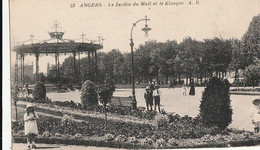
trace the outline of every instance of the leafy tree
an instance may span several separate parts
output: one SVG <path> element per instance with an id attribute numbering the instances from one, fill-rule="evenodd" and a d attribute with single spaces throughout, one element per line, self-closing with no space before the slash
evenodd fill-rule
<path id="1" fill-rule="evenodd" d="M 259 59 L 260 59 L 260 14 L 256 15 L 258 16 L 253 17 L 253 18 L 246 33 L 243 36 L 242 40 L 245 46 L 245 47 L 249 53 L 248 55 L 255 56 Z M 252 58 L 251 61 L 252 62 L 253 62 Z"/>
<path id="2" fill-rule="evenodd" d="M 76 77 L 77 75 L 76 79 L 79 79 L 80 78 L 80 74 L 78 74 L 79 70 L 77 69 L 79 68 L 78 65 L 78 61 L 79 60 L 75 59 L 75 64 L 76 68 L 74 68 L 74 60 L 73 56 L 69 56 L 71 57 L 66 58 L 64 62 L 62 64 L 60 68 L 60 75 L 61 75 L 67 80 L 72 82 L 70 83 L 74 83 L 75 81 L 75 70 L 76 72 Z"/>
<path id="3" fill-rule="evenodd" d="M 205 53 L 203 60 L 205 60 L 207 63 L 207 68 L 210 73 L 215 72 L 220 78 L 220 72 L 225 73 L 227 70 L 231 61 L 232 57 L 232 52 L 231 41 L 229 40 L 224 40 L 219 38 L 215 38 L 213 39 L 207 39 L 205 40 L 204 51 L 204 55 Z"/>
<path id="4" fill-rule="evenodd" d="M 245 80 L 247 84 L 247 85 L 251 85 L 256 86 L 259 84 L 260 78 L 260 60 L 255 60 L 255 63 L 250 65 L 246 68 L 244 72 Z"/>
<path id="5" fill-rule="evenodd" d="M 180 57 L 181 64 L 180 64 L 184 74 L 186 75 L 186 77 L 191 79 L 192 78 L 192 74 L 197 70 L 198 66 L 196 63 L 196 57 L 199 49 L 198 48 L 198 41 L 191 39 L 193 38 L 187 37 L 179 45 L 179 59 Z"/>
<path id="6" fill-rule="evenodd" d="M 175 62 L 173 61 L 174 59 L 177 55 L 177 50 L 176 45 L 177 47 L 177 41 L 167 41 L 164 43 L 159 43 L 158 47 L 159 46 L 160 48 L 158 52 L 157 50 L 156 57 L 157 59 L 155 63 L 156 63 L 159 68 L 159 72 L 160 74 L 164 74 L 166 79 L 166 82 L 168 82 L 168 78 L 171 74 L 171 76 L 175 76 L 176 70 L 175 72 L 174 66 Z"/>
<path id="7" fill-rule="evenodd" d="M 38 82 L 42 82 L 45 83 L 45 80 L 46 78 L 43 73 L 39 73 L 36 77 L 36 81 Z"/>
<path id="8" fill-rule="evenodd" d="M 90 80 L 86 80 L 82 85 L 81 90 L 81 102 L 84 107 L 86 107 L 96 105 L 98 104 L 97 96 L 96 85 L 92 82 Z"/>
<path id="9" fill-rule="evenodd" d="M 154 61 L 152 61 L 151 51 L 157 49 L 157 42 L 155 41 L 149 41 L 144 44 L 145 45 L 140 45 L 138 49 L 136 50 L 134 55 L 135 69 L 136 75 L 146 80 L 147 81 L 151 80 L 154 74 L 154 72 L 158 70 L 158 68 L 159 67 L 155 66 Z"/>
<path id="10" fill-rule="evenodd" d="M 131 78 L 131 71 L 132 73 L 131 62 L 130 64 L 131 60 L 131 54 L 129 53 L 125 53 L 124 56 L 124 61 L 121 65 L 121 69 L 120 67 L 122 75 L 120 76 L 122 76 L 122 80 L 121 83 L 124 84 L 130 84 L 132 79 Z"/>
<path id="11" fill-rule="evenodd" d="M 35 85 L 34 88 L 32 95 L 34 99 L 35 102 L 47 102 L 46 95 L 46 88 L 44 84 L 45 82 L 45 75 L 44 77 L 43 73 L 39 73 L 36 77 L 36 81 L 37 80 Z"/>
<path id="12" fill-rule="evenodd" d="M 239 80 L 238 71 L 238 70 L 242 69 L 243 71 L 247 65 L 248 66 L 251 62 L 249 62 L 250 59 L 246 50 L 244 47 L 243 43 L 240 41 L 236 39 L 233 39 L 232 42 L 232 59 L 230 63 L 229 69 L 233 71 L 235 71 L 235 80 Z"/>
<path id="13" fill-rule="evenodd" d="M 203 91 L 202 100 L 200 106 L 200 115 L 204 124 L 210 127 L 216 126 L 223 130 L 232 122 L 232 113 L 231 102 L 229 92 L 229 85 L 228 81 L 222 82 L 219 78 L 215 77 L 214 77 L 210 79 L 204 92 Z"/>
<path id="14" fill-rule="evenodd" d="M 103 104 L 105 112 L 105 123 L 107 126 L 107 115 L 106 111 L 107 105 L 108 104 L 110 103 L 113 95 L 114 90 L 115 92 L 115 87 L 114 83 L 111 79 L 107 79 L 104 84 L 99 85 L 98 88 L 98 93 L 99 101 Z"/>
<path id="15" fill-rule="evenodd" d="M 125 59 L 123 54 L 117 49 L 113 49 L 107 53 L 100 53 L 100 57 L 98 57 L 99 63 L 98 65 L 99 67 L 102 78 L 99 79 L 103 80 L 105 78 L 113 78 L 117 84 L 123 82 L 121 81 L 123 77 L 124 76 L 122 70 L 123 72 L 123 66 Z"/>
<path id="16" fill-rule="evenodd" d="M 37 82 L 35 85 L 32 95 L 34 99 L 35 102 L 41 102 L 46 100 L 46 88 L 44 84 L 44 82 L 38 81 Z"/>

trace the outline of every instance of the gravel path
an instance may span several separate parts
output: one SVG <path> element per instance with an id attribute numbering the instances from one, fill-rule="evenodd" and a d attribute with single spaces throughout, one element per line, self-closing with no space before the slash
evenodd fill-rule
<path id="1" fill-rule="evenodd" d="M 95 118 L 104 119 L 104 113 L 102 113 L 91 111 L 87 111 L 72 109 L 64 107 L 55 106 L 54 108 L 49 108 L 51 107 L 46 106 L 46 104 L 37 104 L 36 109 L 37 112 L 37 108 L 37 107 L 42 109 L 54 111 L 59 111 L 63 113 L 64 115 L 63 117 L 49 114 L 38 112 L 37 113 L 40 115 L 51 116 L 56 117 L 54 118 L 66 119 L 66 117 L 71 117 L 69 116 L 77 115 L 85 117 L 90 117 L 94 119 Z M 149 124 L 153 125 L 153 122 L 146 119 L 142 119 L 132 116 L 129 115 L 125 116 L 108 113 L 107 115 L 107 119 L 110 120 L 123 122 L 130 123 Z M 20 101 L 16 104 L 18 104 L 18 106 L 22 106 L 24 107 L 26 106 L 28 102 Z M 73 120 L 80 122 L 82 122 L 82 120 L 76 119 L 73 118 Z M 21 109 L 24 109 L 20 107 L 18 107 Z M 24 110 L 25 112 L 25 109 Z"/>

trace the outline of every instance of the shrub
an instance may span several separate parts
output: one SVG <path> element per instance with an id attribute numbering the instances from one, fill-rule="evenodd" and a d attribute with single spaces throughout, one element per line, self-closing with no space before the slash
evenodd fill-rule
<path id="1" fill-rule="evenodd" d="M 124 135 L 118 135 L 115 139 L 115 141 L 122 142 L 126 142 L 127 141 L 127 137 Z"/>
<path id="2" fill-rule="evenodd" d="M 168 126 L 169 122 L 169 117 L 167 115 L 161 114 L 159 114 L 155 116 L 155 122 L 157 127 L 163 127 Z"/>
<path id="3" fill-rule="evenodd" d="M 232 122 L 232 110 L 230 102 L 229 88 L 228 83 L 224 82 L 219 79 L 215 77 L 214 77 L 212 78 L 211 78 L 204 92 L 203 91 L 202 100 L 200 106 L 200 115 L 202 118 L 202 122 L 209 127 L 217 126 L 218 127 L 223 130 Z"/>
<path id="4" fill-rule="evenodd" d="M 38 81 L 35 85 L 32 95 L 33 97 L 35 102 L 45 100 L 46 98 L 46 89 L 44 83 L 45 82 Z"/>
<path id="5" fill-rule="evenodd" d="M 142 143 L 151 145 L 152 143 L 153 145 L 153 141 L 154 142 L 151 138 L 147 137 L 146 138 L 142 140 Z"/>
<path id="6" fill-rule="evenodd" d="M 165 146 L 166 146 L 166 141 L 163 139 L 159 139 L 155 141 L 157 142 L 155 144 L 157 148 L 161 148 Z"/>
<path id="7" fill-rule="evenodd" d="M 172 138 L 168 140 L 168 143 L 171 145 L 175 146 L 179 145 L 179 140 L 174 138 Z"/>
<path id="8" fill-rule="evenodd" d="M 128 142 L 133 143 L 138 143 L 138 141 L 134 136 L 132 137 L 128 137 Z"/>
<path id="9" fill-rule="evenodd" d="M 116 137 L 112 134 L 108 133 L 109 134 L 105 134 L 104 138 L 105 136 L 105 140 L 110 141 L 114 140 L 115 138 Z"/>
<path id="10" fill-rule="evenodd" d="M 81 94 L 81 102 L 84 107 L 88 106 L 97 105 L 98 102 L 97 97 L 96 87 L 94 83 L 88 80 L 84 82 L 81 89 L 82 93 Z"/>
<path id="11" fill-rule="evenodd" d="M 45 78 L 46 78 L 43 73 L 39 73 L 36 77 L 36 81 L 39 81 L 45 83 Z"/>

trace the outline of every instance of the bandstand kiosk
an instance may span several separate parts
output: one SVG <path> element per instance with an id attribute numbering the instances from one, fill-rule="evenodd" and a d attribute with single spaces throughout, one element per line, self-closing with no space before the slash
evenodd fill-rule
<path id="1" fill-rule="evenodd" d="M 74 84 L 79 83 L 80 67 L 78 68 L 79 72 L 77 72 L 76 58 L 76 54 L 78 57 L 78 61 L 80 66 L 80 56 L 83 52 L 84 53 L 88 55 L 88 69 L 92 70 L 92 73 L 94 73 L 87 78 L 94 80 L 96 76 L 97 78 L 98 73 L 97 56 L 97 50 L 101 49 L 104 47 L 99 43 L 100 44 L 95 44 L 92 42 L 88 43 L 83 40 L 80 42 L 76 42 L 72 40 L 66 39 L 63 38 L 64 32 L 59 31 L 59 26 L 56 21 L 54 25 L 55 30 L 51 32 L 49 32 L 50 38 L 50 39 L 35 43 L 33 43 L 25 45 L 26 44 L 19 45 L 14 47 L 13 52 L 14 50 L 16 54 L 15 71 L 15 77 L 16 83 L 17 83 L 23 86 L 24 84 L 24 59 L 26 55 L 34 55 L 36 60 L 36 77 L 39 73 L 39 66 L 40 56 L 43 55 L 54 54 L 55 58 L 56 73 L 56 77 L 55 82 L 57 83 L 60 79 L 59 56 L 63 54 L 65 55 L 69 53 L 73 54 L 74 62 L 73 60 L 74 78 Z M 18 78 L 19 75 L 19 80 Z"/>

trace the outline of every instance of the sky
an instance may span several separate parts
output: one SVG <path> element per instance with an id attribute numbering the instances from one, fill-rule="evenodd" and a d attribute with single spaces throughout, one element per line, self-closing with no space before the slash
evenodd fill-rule
<path id="1" fill-rule="evenodd" d="M 169 40 L 177 40 L 178 43 L 188 36 L 198 40 L 202 40 L 207 38 L 220 37 L 225 39 L 234 38 L 240 39 L 248 28 L 249 24 L 253 17 L 259 14 L 260 10 L 260 0 L 198 0 L 200 5 L 188 5 L 189 0 L 168 0 L 171 2 L 185 2 L 180 6 L 158 5 L 159 2 L 167 2 L 164 0 L 144 0 L 139 2 L 157 2 L 157 6 L 136 6 L 114 7 L 108 7 L 108 3 L 125 2 L 133 3 L 133 0 L 126 1 L 121 0 L 54 0 L 10 0 L 10 25 L 11 45 L 13 45 L 29 39 L 32 33 L 35 37 L 34 43 L 38 40 L 45 40 L 50 38 L 48 34 L 55 20 L 60 23 L 63 31 L 65 30 L 64 39 L 76 39 L 81 38 L 81 34 L 84 33 L 86 39 L 97 40 L 98 35 L 104 37 L 102 52 L 107 52 L 113 49 L 118 49 L 122 52 L 130 52 L 130 34 L 131 28 L 134 22 L 147 16 L 150 20 L 147 25 L 152 29 L 149 33 L 149 37 L 145 37 L 143 31 L 140 30 L 145 26 L 145 22 L 139 22 L 133 32 L 133 36 L 135 48 L 149 40 L 155 40 L 159 42 L 163 42 Z M 46 73 L 47 69 L 47 62 L 54 64 L 55 60 L 53 56 L 41 55 L 39 64 L 40 68 L 40 72 Z M 102 3 L 102 7 L 78 7 L 83 3 Z M 35 64 L 35 57 L 31 56 L 25 56 L 25 64 Z M 14 65 L 15 54 L 11 51 L 11 64 Z M 70 55 L 65 56 L 61 56 L 60 63 Z M 76 8 L 69 8 L 73 2 Z M 194 4 L 196 0 L 191 0 Z M 26 43 L 24 44 L 30 44 L 30 41 Z"/>

